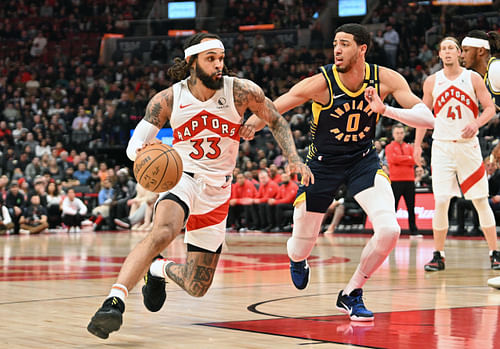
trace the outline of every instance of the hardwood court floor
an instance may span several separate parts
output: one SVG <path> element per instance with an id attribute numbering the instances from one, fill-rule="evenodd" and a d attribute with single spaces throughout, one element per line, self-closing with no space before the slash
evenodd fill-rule
<path id="1" fill-rule="evenodd" d="M 483 239 L 461 240 L 450 238 L 447 242 L 445 272 L 425 273 L 422 266 L 432 257 L 432 239 L 411 240 L 403 236 L 394 251 L 365 287 L 365 302 L 368 308 L 376 313 L 373 323 L 354 323 L 336 310 L 334 306 L 338 291 L 345 285 L 356 267 L 368 235 L 343 235 L 321 236 L 309 260 L 312 270 L 311 280 L 307 290 L 299 291 L 291 285 L 286 252 L 287 234 L 228 234 L 228 251 L 223 253 L 212 287 L 204 298 L 192 298 L 174 284 L 168 283 L 168 301 L 159 313 L 150 313 L 143 306 L 139 286 L 132 291 L 127 301 L 123 327 L 104 341 L 89 334 L 86 329 L 89 319 L 104 300 L 125 256 L 146 233 L 96 233 L 84 231 L 69 235 L 64 233 L 35 236 L 16 236 L 0 237 L 0 348 L 316 348 L 370 347 L 375 348 L 499 348 L 500 291 L 486 287 L 487 279 L 500 274 L 490 270 L 486 244 Z M 181 261 L 186 254 L 182 238 L 178 238 L 167 251 L 168 257 Z"/>

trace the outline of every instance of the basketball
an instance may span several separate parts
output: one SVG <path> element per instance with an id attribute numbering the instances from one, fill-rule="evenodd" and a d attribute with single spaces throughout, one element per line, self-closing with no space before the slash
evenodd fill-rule
<path id="1" fill-rule="evenodd" d="M 176 150 L 166 144 L 158 143 L 157 144 L 149 145 L 139 152 L 135 160 L 133 169 L 135 177 L 138 183 L 148 190 L 154 192 L 159 193 L 167 191 L 173 188 L 179 181 L 181 177 L 183 169 L 182 161 Z"/>

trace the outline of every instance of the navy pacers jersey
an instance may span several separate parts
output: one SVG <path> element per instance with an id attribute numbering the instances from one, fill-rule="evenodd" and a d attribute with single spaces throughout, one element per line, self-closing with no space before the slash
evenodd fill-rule
<path id="1" fill-rule="evenodd" d="M 492 97 L 497 110 L 500 110 L 500 91 L 494 91 L 492 87 L 489 82 L 488 75 L 489 70 L 490 66 L 495 60 L 499 60 L 499 58 L 492 57 L 489 61 L 486 73 L 484 77 L 484 80 L 488 90 L 490 93 Z"/>
<path id="2" fill-rule="evenodd" d="M 365 64 L 364 82 L 358 91 L 354 92 L 348 90 L 341 82 L 335 65 L 327 65 L 320 68 L 329 90 L 330 100 L 328 104 L 324 106 L 314 102 L 312 108 L 314 118 L 310 128 L 313 138 L 309 150 L 307 161 L 316 181 L 308 186 L 300 185 L 294 205 L 296 205 L 305 200 L 307 211 L 325 213 L 338 189 L 342 184 L 346 184 L 349 192 L 354 196 L 358 193 L 373 186 L 375 175 L 379 173 L 386 176 L 380 168 L 379 160 L 373 145 L 376 124 L 380 115 L 373 112 L 364 97 L 365 87 L 374 86 L 380 95 L 378 65 Z"/>
<path id="3" fill-rule="evenodd" d="M 380 115 L 373 112 L 364 97 L 365 87 L 374 86 L 380 95 L 379 86 L 378 66 L 366 63 L 364 83 L 359 90 L 355 92 L 348 90 L 341 82 L 335 65 L 330 64 L 319 68 L 326 81 L 330 95 L 330 102 L 324 106 L 316 102 L 312 104 L 313 120 L 311 124 L 312 142 L 309 148 L 308 160 L 318 156 L 327 157 L 357 153 L 371 147 L 374 138 L 376 125 Z"/>

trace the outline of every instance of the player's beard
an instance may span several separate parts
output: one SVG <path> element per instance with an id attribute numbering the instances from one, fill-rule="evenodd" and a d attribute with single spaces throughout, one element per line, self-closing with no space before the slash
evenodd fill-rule
<path id="1" fill-rule="evenodd" d="M 336 67 L 338 72 L 342 73 L 346 73 L 349 72 L 356 63 L 357 61 L 357 57 L 354 55 L 344 67 L 340 67 L 338 66 Z"/>
<path id="2" fill-rule="evenodd" d="M 196 65 L 196 69 L 195 67 L 196 75 L 205 86 L 210 89 L 214 90 L 218 90 L 222 88 L 223 84 L 223 78 L 215 78 L 215 76 L 219 73 L 215 73 L 211 75 L 207 74 L 197 63 Z"/>

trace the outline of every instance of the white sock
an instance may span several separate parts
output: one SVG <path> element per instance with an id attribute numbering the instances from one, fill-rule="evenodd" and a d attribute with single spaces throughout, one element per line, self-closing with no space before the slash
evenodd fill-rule
<path id="1" fill-rule="evenodd" d="M 367 281 L 369 277 L 364 273 L 360 270 L 359 265 L 351 279 L 347 285 L 344 289 L 343 294 L 346 295 L 350 295 L 350 294 L 353 290 L 358 288 L 362 288 Z"/>
<path id="2" fill-rule="evenodd" d="M 165 267 L 169 264 L 175 262 L 165 259 L 156 259 L 151 265 L 149 270 L 150 270 L 151 275 L 155 276 L 156 277 L 166 278 Z"/>
<path id="3" fill-rule="evenodd" d="M 120 298 L 125 304 L 125 300 L 128 295 L 128 290 L 124 285 L 120 284 L 113 284 L 110 292 L 107 298 L 117 297 Z"/>
<path id="4" fill-rule="evenodd" d="M 439 251 L 442 258 L 445 258 L 445 252 L 443 251 Z"/>

